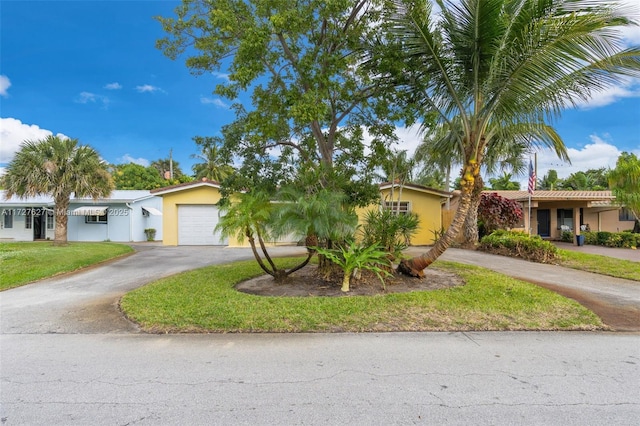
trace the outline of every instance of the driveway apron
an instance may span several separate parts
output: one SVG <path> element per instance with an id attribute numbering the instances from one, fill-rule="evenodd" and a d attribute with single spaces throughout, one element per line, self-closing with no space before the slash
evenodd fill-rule
<path id="1" fill-rule="evenodd" d="M 135 325 L 126 320 L 118 309 L 119 299 L 127 292 L 160 278 L 214 264 L 221 264 L 239 260 L 254 259 L 249 248 L 205 247 L 169 247 L 142 245 L 135 247 L 137 252 L 131 256 L 100 266 L 75 273 L 40 281 L 0 293 L 0 329 L 3 334 L 24 333 L 107 333 L 136 332 Z M 285 256 L 305 253 L 302 247 L 273 247 L 269 252 L 276 256 Z"/>

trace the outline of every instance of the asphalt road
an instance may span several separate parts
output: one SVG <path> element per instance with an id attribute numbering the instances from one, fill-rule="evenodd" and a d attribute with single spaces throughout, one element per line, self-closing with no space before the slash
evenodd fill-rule
<path id="1" fill-rule="evenodd" d="M 558 333 L 552 332 L 458 333 L 153 335 L 143 334 L 117 314 L 116 303 L 122 293 L 157 278 L 200 266 L 251 257 L 249 250 L 185 247 L 172 249 L 143 245 L 146 250 L 106 266 L 0 293 L 0 425 L 149 425 L 260 424 L 577 424 L 636 425 L 640 414 L 640 333 Z M 278 248 L 283 254 L 299 248 Z"/>

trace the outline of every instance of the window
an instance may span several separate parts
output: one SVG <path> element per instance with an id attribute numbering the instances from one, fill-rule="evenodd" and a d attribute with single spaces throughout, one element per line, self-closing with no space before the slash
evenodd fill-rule
<path id="1" fill-rule="evenodd" d="M 391 210 L 395 212 L 399 212 L 399 214 L 408 214 L 411 210 L 410 206 L 411 207 L 409 202 L 405 201 L 400 201 L 399 203 L 397 202 L 385 202 L 384 205 L 384 209 L 389 210 Z"/>
<path id="2" fill-rule="evenodd" d="M 46 227 L 49 231 L 50 230 L 54 229 L 54 216 L 53 211 L 47 210 L 46 217 L 46 223 L 47 223 Z"/>
<path id="3" fill-rule="evenodd" d="M 6 228 L 13 228 L 13 210 L 9 209 L 5 210 L 3 210 L 3 227 Z"/>
<path id="4" fill-rule="evenodd" d="M 572 230 L 574 229 L 573 218 L 573 209 L 557 209 L 557 230 L 561 229 L 561 227 L 565 226 Z"/>
<path id="5" fill-rule="evenodd" d="M 102 215 L 89 215 L 85 216 L 85 223 L 92 223 L 105 224 L 109 221 L 107 219 L 107 215 L 106 213 Z"/>
<path id="6" fill-rule="evenodd" d="M 631 210 L 632 209 L 626 208 L 628 207 L 624 207 L 619 210 L 619 221 L 635 221 L 635 218 Z"/>
<path id="7" fill-rule="evenodd" d="M 32 229 L 32 219 L 33 213 L 31 209 L 26 209 L 25 214 L 26 214 L 25 221 L 25 229 Z"/>

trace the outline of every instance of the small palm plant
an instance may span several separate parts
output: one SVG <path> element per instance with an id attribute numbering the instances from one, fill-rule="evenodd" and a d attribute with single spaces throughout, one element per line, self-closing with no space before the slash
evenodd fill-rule
<path id="1" fill-rule="evenodd" d="M 267 194 L 257 192 L 238 195 L 239 202 L 232 202 L 223 207 L 224 214 L 215 229 L 224 237 L 235 236 L 241 244 L 246 237 L 250 244 L 254 256 L 260 267 L 277 281 L 284 280 L 289 275 L 307 265 L 313 255 L 312 251 L 308 252 L 307 257 L 298 265 L 288 270 L 279 268 L 272 259 L 267 250 L 265 242 L 271 235 L 271 226 L 274 220 L 274 211 L 273 206 Z M 256 239 L 264 257 L 264 261 L 258 250 L 256 244 Z"/>
<path id="2" fill-rule="evenodd" d="M 335 264 L 341 267 L 343 271 L 343 278 L 341 290 L 344 292 L 350 291 L 350 285 L 351 277 L 359 270 L 367 270 L 375 273 L 384 287 L 384 276 L 391 276 L 387 269 L 390 265 L 386 252 L 377 244 L 366 246 L 353 241 L 348 244 L 344 244 L 340 248 L 334 249 L 315 247 L 318 253 L 324 255 Z"/>

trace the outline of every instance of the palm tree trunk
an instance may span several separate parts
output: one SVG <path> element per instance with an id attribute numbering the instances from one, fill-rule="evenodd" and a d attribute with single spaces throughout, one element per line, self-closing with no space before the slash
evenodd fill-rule
<path id="1" fill-rule="evenodd" d="M 343 280 L 341 290 L 342 292 L 346 292 L 350 291 L 350 280 L 351 272 L 348 272 L 348 274 L 345 270 L 343 277 Z"/>
<path id="2" fill-rule="evenodd" d="M 268 274 L 275 277 L 275 272 L 267 268 L 267 267 L 264 263 L 257 250 L 253 236 L 249 235 L 248 238 L 252 251 L 257 262 L 263 271 L 264 271 Z"/>
<path id="3" fill-rule="evenodd" d="M 54 242 L 54 246 L 63 246 L 68 244 L 67 236 L 68 220 L 69 198 L 60 198 L 55 200 L 55 223 Z"/>
<path id="4" fill-rule="evenodd" d="M 307 256 L 307 258 L 300 264 L 285 272 L 287 276 L 301 269 L 307 265 L 312 257 L 314 253 L 314 251 L 309 250 Z"/>
<path id="5" fill-rule="evenodd" d="M 460 202 L 451 224 L 445 233 L 428 252 L 416 257 L 406 260 L 401 261 L 397 269 L 398 272 L 407 275 L 420 278 L 424 277 L 424 270 L 445 252 L 460 232 L 469 211 L 471 205 L 472 189 L 463 187 Z"/>
<path id="6" fill-rule="evenodd" d="M 463 245 L 470 248 L 475 247 L 479 242 L 478 219 L 478 209 L 482 195 L 483 183 L 481 176 L 478 176 L 475 182 L 473 191 L 471 197 L 471 203 L 463 228 L 463 237 L 464 235 Z"/>

